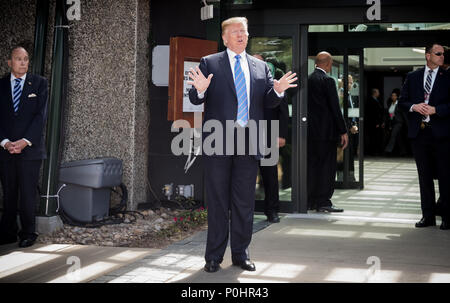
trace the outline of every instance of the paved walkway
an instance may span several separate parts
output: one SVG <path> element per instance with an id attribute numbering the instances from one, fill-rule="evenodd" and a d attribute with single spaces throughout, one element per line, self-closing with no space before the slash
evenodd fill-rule
<path id="1" fill-rule="evenodd" d="M 37 246 L 22 250 L 12 247 L 1 247 L 0 252 L 0 282 L 59 282 L 128 283 L 179 282 L 188 283 L 281 282 L 450 282 L 450 231 L 440 231 L 438 226 L 422 229 L 414 229 L 414 224 L 420 217 L 420 206 L 416 173 L 414 163 L 409 160 L 366 161 L 366 186 L 364 190 L 337 190 L 333 199 L 336 205 L 345 209 L 343 214 L 285 214 L 280 223 L 269 225 L 262 215 L 255 216 L 254 234 L 250 249 L 251 257 L 257 268 L 257 272 L 246 272 L 232 265 L 229 247 L 219 272 L 211 274 L 203 271 L 206 231 L 200 232 L 189 238 L 161 250 L 154 250 L 61 245 Z M 75 271 L 78 259 L 81 271 Z"/>

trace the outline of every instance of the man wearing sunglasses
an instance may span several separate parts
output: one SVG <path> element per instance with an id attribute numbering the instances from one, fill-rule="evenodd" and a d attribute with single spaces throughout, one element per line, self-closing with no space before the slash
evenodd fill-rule
<path id="1" fill-rule="evenodd" d="M 402 89 L 399 101 L 399 106 L 408 113 L 408 136 L 411 142 L 419 177 L 422 214 L 422 219 L 415 224 L 417 228 L 432 226 L 436 226 L 436 202 L 433 178 L 434 161 L 437 162 L 440 198 L 442 203 L 442 223 L 439 229 L 446 230 L 450 229 L 450 137 L 450 75 L 441 67 L 444 62 L 444 49 L 442 45 L 434 44 L 425 48 L 426 66 L 408 74 Z"/>

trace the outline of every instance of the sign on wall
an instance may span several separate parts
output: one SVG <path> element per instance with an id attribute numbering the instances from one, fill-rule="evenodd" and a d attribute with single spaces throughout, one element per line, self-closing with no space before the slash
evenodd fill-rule
<path id="1" fill-rule="evenodd" d="M 169 87 L 168 92 L 169 96 L 168 105 L 168 111 L 167 120 L 176 122 L 184 120 L 190 122 L 190 127 L 194 127 L 194 113 L 199 112 L 203 112 L 203 105 L 195 106 L 190 103 L 188 95 L 190 87 L 186 82 L 189 80 L 188 73 L 189 69 L 196 67 L 199 63 L 202 57 L 212 54 L 217 52 L 218 47 L 218 43 L 214 41 L 182 37 L 171 37 L 170 42 Z M 180 127 L 185 127 L 185 123 L 180 123 Z"/>
<path id="2" fill-rule="evenodd" d="M 191 68 L 194 70 L 197 65 L 198 67 L 199 62 L 191 61 L 185 61 L 184 64 L 184 71 L 183 92 L 184 90 L 183 99 L 183 112 L 203 112 L 204 108 L 204 104 L 196 105 L 192 104 L 189 99 L 189 90 L 191 89 L 192 85 L 187 84 L 187 81 L 189 81 L 189 72 Z"/>

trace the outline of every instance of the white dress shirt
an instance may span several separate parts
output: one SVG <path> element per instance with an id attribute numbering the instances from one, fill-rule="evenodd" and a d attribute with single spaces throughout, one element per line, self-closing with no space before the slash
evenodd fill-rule
<path id="1" fill-rule="evenodd" d="M 323 69 L 317 66 L 316 65 L 316 69 L 318 69 L 322 71 L 326 74 L 328 73 Z"/>
<path id="2" fill-rule="evenodd" d="M 438 72 L 439 67 L 436 67 L 436 68 L 431 71 L 433 71 L 431 75 L 432 75 L 432 77 L 430 91 L 431 93 L 437 74 L 437 70 Z M 423 85 L 425 88 L 426 81 L 429 71 L 430 70 L 432 70 L 427 66 L 425 66 L 424 76 L 424 80 Z M 424 101 L 428 104 L 429 98 L 428 98 Z"/>

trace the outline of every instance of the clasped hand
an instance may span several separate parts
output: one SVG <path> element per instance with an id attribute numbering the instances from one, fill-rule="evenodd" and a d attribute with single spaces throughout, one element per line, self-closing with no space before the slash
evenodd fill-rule
<path id="1" fill-rule="evenodd" d="M 418 103 L 420 104 L 415 104 L 412 109 L 422 115 L 427 116 L 432 115 L 436 113 L 436 110 L 434 106 L 431 106 L 425 103 Z"/>
<path id="2" fill-rule="evenodd" d="M 5 148 L 7 149 L 10 154 L 20 154 L 22 151 L 27 145 L 27 143 L 22 139 L 14 142 L 12 142 L 10 141 L 5 144 Z"/>

